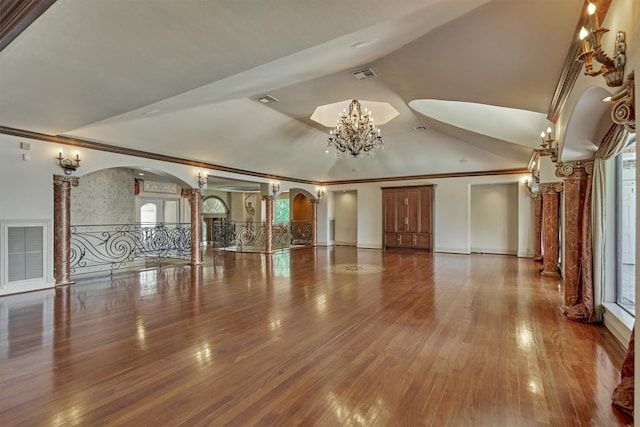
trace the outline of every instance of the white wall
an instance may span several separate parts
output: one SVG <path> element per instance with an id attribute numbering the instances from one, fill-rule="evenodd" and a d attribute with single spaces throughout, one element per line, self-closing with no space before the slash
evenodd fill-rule
<path id="1" fill-rule="evenodd" d="M 470 187 L 474 184 L 501 184 L 510 183 L 516 185 L 518 196 L 516 201 L 518 213 L 517 227 L 518 243 L 517 250 L 518 256 L 529 257 L 533 256 L 534 229 L 533 224 L 533 203 L 522 183 L 527 178 L 531 177 L 527 174 L 447 178 L 424 180 L 391 181 L 382 183 L 368 183 L 330 186 L 327 190 L 337 196 L 344 190 L 357 190 L 357 247 L 382 248 L 382 187 L 435 184 L 434 223 L 435 251 L 467 254 L 471 253 L 470 232 Z M 325 221 L 329 212 L 319 209 L 319 221 Z M 328 242 L 328 237 L 319 229 L 319 242 Z M 335 211 L 335 216 L 339 219 L 339 213 Z"/>
<path id="2" fill-rule="evenodd" d="M 509 183 L 507 184 L 486 184 L 472 185 L 470 193 L 470 236 L 471 252 L 517 255 L 518 249 L 518 196 L 517 183 Z"/>

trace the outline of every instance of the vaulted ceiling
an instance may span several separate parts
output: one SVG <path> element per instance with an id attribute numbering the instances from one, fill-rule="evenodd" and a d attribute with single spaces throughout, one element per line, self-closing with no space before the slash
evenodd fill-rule
<path id="1" fill-rule="evenodd" d="M 582 11 L 583 0 L 370 0 L 366 2 L 327 0 L 209 0 L 58 0 L 0 52 L 0 126 L 51 135 L 59 135 L 277 176 L 319 182 L 518 169 L 525 168 L 533 147 L 538 146 L 540 130 L 548 127 L 547 113 Z M 309 119 L 316 106 L 351 99 L 388 102 L 400 115 L 381 127 L 386 149 L 372 158 L 337 158 L 333 152 L 325 153 L 329 129 Z M 351 72 L 370 67 L 377 76 L 358 81 Z M 257 99 L 268 94 L 279 101 L 265 104 Z"/>

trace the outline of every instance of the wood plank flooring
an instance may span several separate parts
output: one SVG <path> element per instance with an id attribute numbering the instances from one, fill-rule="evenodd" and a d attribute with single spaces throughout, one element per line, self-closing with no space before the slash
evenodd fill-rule
<path id="1" fill-rule="evenodd" d="M 0 424 L 4 426 L 295 426 L 623 426 L 631 421 L 612 409 L 610 395 L 618 381 L 624 350 L 603 327 L 569 322 L 560 313 L 561 300 L 556 279 L 540 277 L 532 260 L 506 256 L 437 254 L 323 247 L 298 249 L 269 255 L 206 251 L 203 268 L 174 267 L 85 282 L 55 290 L 0 298 Z"/>

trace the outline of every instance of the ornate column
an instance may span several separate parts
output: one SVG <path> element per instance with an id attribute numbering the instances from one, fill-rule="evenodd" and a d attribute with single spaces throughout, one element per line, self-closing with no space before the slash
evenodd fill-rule
<path id="1" fill-rule="evenodd" d="M 269 195 L 263 195 L 262 198 L 266 203 L 265 212 L 266 212 L 265 219 L 265 249 L 266 253 L 273 253 L 272 245 L 273 215 L 273 209 L 275 196 Z"/>
<path id="2" fill-rule="evenodd" d="M 71 187 L 77 187 L 80 180 L 76 177 L 57 175 L 53 175 L 54 201 L 54 277 L 57 285 L 66 285 L 75 283 L 71 280 L 70 273 L 71 251 L 71 219 L 70 215 Z"/>
<path id="3" fill-rule="evenodd" d="M 184 190 L 184 196 L 189 198 L 191 214 L 191 265 L 194 266 L 202 265 L 202 250 L 201 246 L 202 238 L 202 196 L 200 189 L 193 188 Z"/>
<path id="4" fill-rule="evenodd" d="M 542 242 L 542 197 L 539 192 L 531 196 L 534 200 L 535 230 L 535 246 L 534 261 L 543 261 Z"/>
<path id="5" fill-rule="evenodd" d="M 317 244 L 317 210 L 320 199 L 316 198 L 310 200 L 312 205 L 312 215 L 311 246 L 316 248 Z"/>
<path id="6" fill-rule="evenodd" d="M 585 193 L 587 188 L 588 176 L 593 172 L 593 161 L 577 162 L 567 162 L 559 163 L 556 167 L 556 176 L 563 178 L 563 194 L 564 206 L 563 237 L 565 250 L 563 259 L 564 279 L 565 307 L 570 307 L 578 301 L 581 292 L 580 285 L 583 222 Z"/>
<path id="7" fill-rule="evenodd" d="M 558 193 L 562 191 L 562 183 L 547 183 L 545 184 L 540 184 L 540 192 L 542 195 L 542 204 L 543 232 L 544 245 L 543 268 L 542 275 L 549 276 L 559 276 L 558 268 L 559 250 L 559 226 L 558 219 L 559 197 Z"/>

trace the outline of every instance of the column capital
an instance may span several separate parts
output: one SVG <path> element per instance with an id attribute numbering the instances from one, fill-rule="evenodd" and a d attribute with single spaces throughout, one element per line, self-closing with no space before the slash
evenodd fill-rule
<path id="1" fill-rule="evenodd" d="M 541 193 L 558 193 L 562 192 L 563 188 L 563 183 L 561 182 L 557 182 L 553 183 L 547 183 L 539 184 L 540 192 Z"/>
<path id="2" fill-rule="evenodd" d="M 276 196 L 272 195 L 262 195 L 262 200 L 268 201 L 272 201 L 275 200 Z"/>
<path id="3" fill-rule="evenodd" d="M 190 198 L 194 196 L 202 196 L 202 191 L 198 188 L 184 188 L 181 193 L 182 197 L 186 198 Z"/>
<path id="4" fill-rule="evenodd" d="M 591 175 L 593 171 L 593 160 L 582 160 L 580 161 L 562 162 L 557 164 L 555 173 L 557 177 L 568 179 L 586 179 L 587 175 Z"/>
<path id="5" fill-rule="evenodd" d="M 74 177 L 63 175 L 53 175 L 53 181 L 54 185 L 62 185 L 66 183 L 71 186 L 76 187 L 79 185 L 79 179 L 78 177 Z"/>

